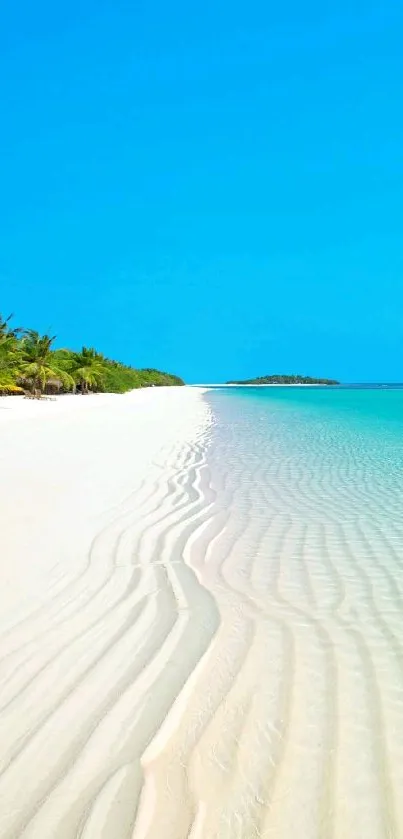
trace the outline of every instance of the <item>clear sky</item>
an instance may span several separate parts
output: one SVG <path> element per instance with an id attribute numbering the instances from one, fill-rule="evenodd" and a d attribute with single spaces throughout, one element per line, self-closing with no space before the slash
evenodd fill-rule
<path id="1" fill-rule="evenodd" d="M 16 322 L 57 333 L 59 345 L 93 345 L 108 355 L 139 366 L 156 366 L 183 375 L 189 382 L 215 381 L 274 372 L 293 372 L 334 376 L 346 381 L 403 380 L 403 5 L 395 0 L 341 0 L 333 4 L 317 0 L 274 2 L 267 0 L 205 0 L 201 4 L 184 0 L 60 0 L 3 2 L 0 14 L 0 72 L 2 83 L 0 146 L 0 311 L 15 311 Z"/>

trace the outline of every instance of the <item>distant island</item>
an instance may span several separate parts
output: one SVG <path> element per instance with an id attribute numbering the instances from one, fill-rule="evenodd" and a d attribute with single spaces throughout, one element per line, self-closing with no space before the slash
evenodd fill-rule
<path id="1" fill-rule="evenodd" d="M 324 378 L 316 378 L 308 376 L 294 375 L 280 375 L 274 374 L 245 380 L 235 381 L 228 381 L 227 384 L 238 385 L 300 385 L 337 385 L 340 383 L 336 380 Z"/>

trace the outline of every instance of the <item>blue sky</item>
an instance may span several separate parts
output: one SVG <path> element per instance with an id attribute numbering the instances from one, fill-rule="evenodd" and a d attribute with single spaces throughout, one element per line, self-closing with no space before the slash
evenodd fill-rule
<path id="1" fill-rule="evenodd" d="M 4 3 L 0 15 L 0 70 L 3 86 L 0 144 L 0 311 L 15 311 L 16 322 L 57 333 L 59 345 L 79 346 L 84 342 L 136 366 L 158 366 L 182 374 L 189 382 L 216 381 L 277 371 L 335 376 L 344 380 L 403 380 L 403 58 L 403 5 L 396 2 L 287 2 L 208 0 L 200 4 L 181 1 L 73 0 Z"/>

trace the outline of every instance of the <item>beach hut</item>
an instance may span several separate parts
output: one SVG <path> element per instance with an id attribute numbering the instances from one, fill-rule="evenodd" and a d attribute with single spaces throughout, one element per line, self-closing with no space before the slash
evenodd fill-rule
<path id="1" fill-rule="evenodd" d="M 52 378 L 47 381 L 44 389 L 44 393 L 48 395 L 56 395 L 60 394 L 63 390 L 63 385 L 60 379 Z"/>

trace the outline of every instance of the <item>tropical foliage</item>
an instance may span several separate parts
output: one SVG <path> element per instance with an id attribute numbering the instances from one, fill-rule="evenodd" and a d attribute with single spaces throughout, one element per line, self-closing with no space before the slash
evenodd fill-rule
<path id="1" fill-rule="evenodd" d="M 66 349 L 54 349 L 55 336 L 41 335 L 35 330 L 12 327 L 10 317 L 5 318 L 0 315 L 0 393 L 9 394 L 28 392 L 38 397 L 47 392 L 74 392 L 84 394 L 91 392 L 109 392 L 122 393 L 135 388 L 169 385 L 184 385 L 183 380 L 176 376 L 153 369 L 136 369 L 105 357 L 93 348 L 83 347 L 79 352 Z"/>
<path id="2" fill-rule="evenodd" d="M 5 319 L 0 315 L 0 389 L 10 389 L 10 393 L 17 385 L 16 381 L 18 370 L 18 364 L 20 360 L 20 344 L 18 340 L 19 330 L 11 328 L 10 324 L 11 316 Z"/>
<path id="3" fill-rule="evenodd" d="M 75 383 L 73 376 L 58 363 L 57 355 L 52 349 L 55 336 L 41 335 L 33 330 L 28 330 L 22 337 L 20 345 L 20 355 L 17 365 L 17 374 L 20 382 L 32 388 L 35 394 L 39 395 L 45 390 L 47 383 L 51 380 L 55 381 L 66 390 L 73 390 Z"/>

